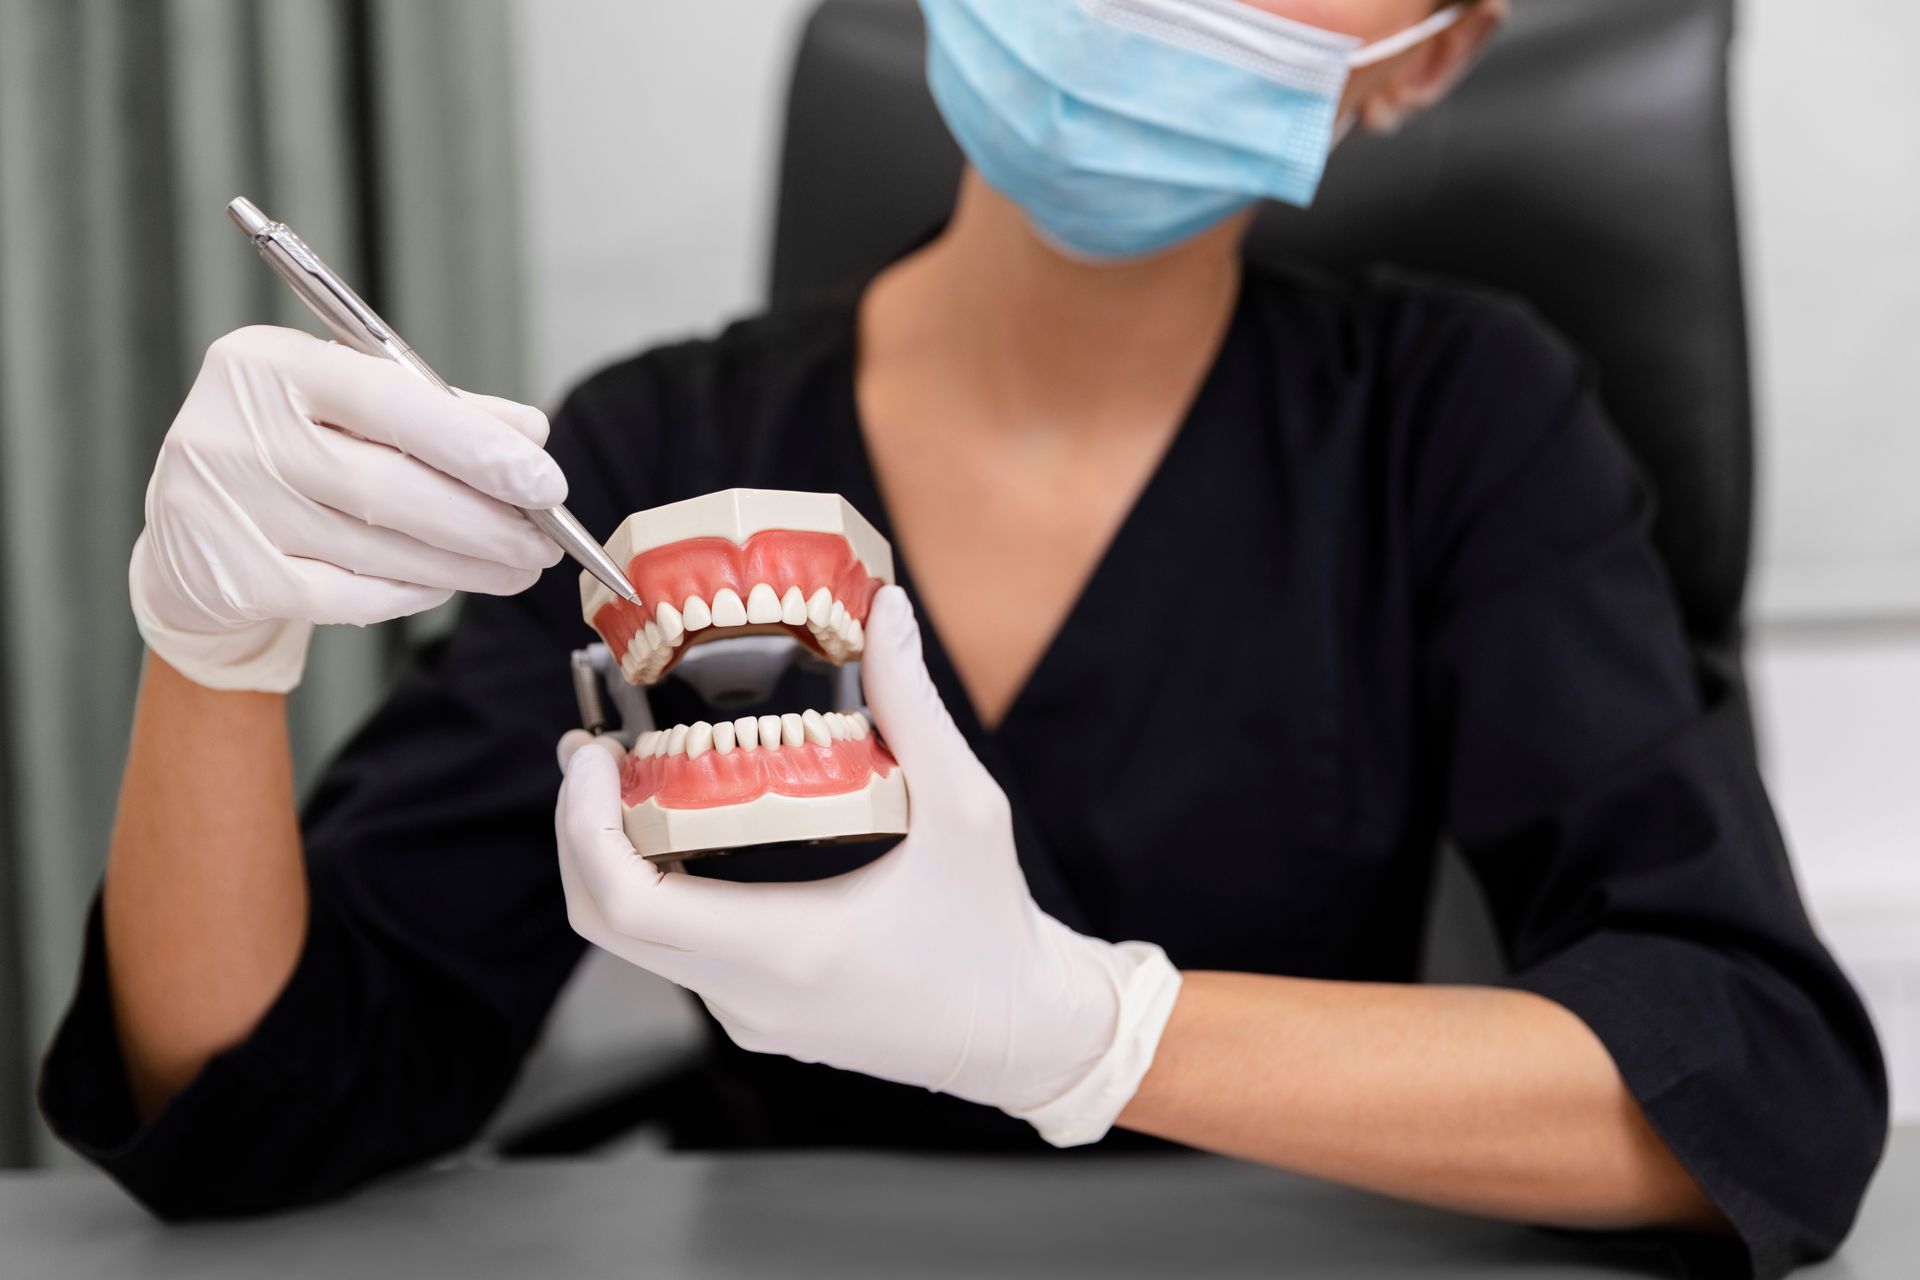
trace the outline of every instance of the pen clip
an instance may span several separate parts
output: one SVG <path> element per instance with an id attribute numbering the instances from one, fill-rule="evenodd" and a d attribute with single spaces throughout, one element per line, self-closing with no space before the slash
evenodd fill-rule
<path id="1" fill-rule="evenodd" d="M 284 223 L 272 222 L 255 234 L 256 247 L 263 247 L 263 242 L 270 242 L 281 250 L 294 266 L 313 278 L 315 282 L 351 313 L 374 341 L 383 344 L 398 344 L 398 338 L 373 309 L 308 247 L 302 238 Z"/>

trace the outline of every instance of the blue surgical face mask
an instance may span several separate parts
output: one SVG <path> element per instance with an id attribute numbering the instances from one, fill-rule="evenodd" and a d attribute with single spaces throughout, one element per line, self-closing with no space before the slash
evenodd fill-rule
<path id="1" fill-rule="evenodd" d="M 1099 260 L 1143 257 L 1188 239 L 1261 198 L 1310 205 L 1343 122 L 1337 118 L 1349 72 L 1412 48 L 1458 19 L 1463 6 L 1450 6 L 1400 35 L 1373 45 L 1273 15 L 1240 0 L 921 0 L 929 31 L 928 76 L 934 97 L 957 142 L 986 181 L 1021 206 L 1039 233 L 1073 256 Z"/>

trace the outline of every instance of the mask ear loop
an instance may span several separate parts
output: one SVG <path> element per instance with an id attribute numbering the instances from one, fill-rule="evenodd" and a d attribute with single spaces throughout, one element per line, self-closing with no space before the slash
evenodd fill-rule
<path id="1" fill-rule="evenodd" d="M 1348 65 L 1355 69 L 1371 66 L 1397 56 L 1415 47 L 1457 23 L 1465 15 L 1469 0 L 1459 0 L 1447 8 L 1437 11 L 1428 18 L 1397 34 L 1356 50 L 1348 56 Z"/>

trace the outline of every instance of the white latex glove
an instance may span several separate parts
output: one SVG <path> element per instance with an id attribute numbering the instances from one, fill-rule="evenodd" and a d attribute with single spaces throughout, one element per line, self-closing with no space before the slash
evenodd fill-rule
<path id="1" fill-rule="evenodd" d="M 566 478 L 543 449 L 548 423 L 538 409 L 485 396 L 450 397 L 396 365 L 289 329 L 251 326 L 216 340 L 165 439 L 146 494 L 145 523 L 128 570 L 133 610 L 146 645 L 189 678 L 211 688 L 286 692 L 299 682 L 313 624 L 367 625 L 433 608 L 458 590 L 509 595 L 527 589 L 562 553 L 512 506 L 551 507 L 566 500 Z"/>
<path id="2" fill-rule="evenodd" d="M 911 832 L 897 848 L 859 870 L 819 882 L 751 884 L 662 872 L 638 856 L 622 831 L 616 743 L 571 733 L 560 746 L 565 775 L 555 821 L 570 922 L 588 941 L 697 993 L 737 1045 L 953 1094 L 1030 1120 L 1047 1140 L 1063 1146 L 1095 1141 L 1107 1131 L 1147 1070 L 1178 991 L 1179 975 L 1156 945 L 1104 942 L 1075 933 L 1037 908 L 1018 865 L 1007 799 L 956 729 L 924 669 L 918 628 L 904 592 L 889 586 L 875 599 L 868 626 L 863 680 L 874 719 L 907 776 Z"/>

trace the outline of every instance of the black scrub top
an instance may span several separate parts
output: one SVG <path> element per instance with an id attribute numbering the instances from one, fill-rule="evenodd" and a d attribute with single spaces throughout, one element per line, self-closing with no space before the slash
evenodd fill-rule
<path id="1" fill-rule="evenodd" d="M 1385 275 L 1343 284 L 1249 266 L 1230 334 L 1167 454 L 1002 724 L 984 729 L 923 611 L 932 676 L 972 745 L 1011 797 L 1021 861 L 1040 906 L 1080 932 L 1160 943 L 1179 967 L 1378 981 L 1414 979 L 1437 844 L 1461 846 L 1490 898 L 1517 986 L 1562 1003 L 1598 1033 L 1656 1128 L 1739 1230 L 1732 1269 L 1770 1275 L 1837 1245 L 1885 1139 L 1885 1081 L 1869 1022 L 1802 912 L 1736 702 L 1697 677 L 1666 576 L 1648 540 L 1649 495 L 1568 351 L 1513 305 Z M 304 813 L 313 915 L 297 972 L 248 1040 L 219 1056 L 144 1129 L 133 1118 L 112 1025 L 96 911 L 80 987 L 44 1069 L 41 1104 L 56 1130 L 162 1216 L 242 1213 L 324 1197 L 470 1141 L 501 1098 L 585 945 L 568 928 L 554 859 L 555 739 L 577 722 L 566 657 L 593 637 L 581 620 L 576 567 L 566 561 L 518 599 L 471 598 L 453 637 L 432 651 L 333 764 Z M 632 511 L 734 485 L 842 492 L 886 534 L 891 524 L 862 443 L 854 396 L 856 298 L 847 296 L 736 325 L 717 339 L 658 350 L 601 371 L 564 403 L 549 446 L 572 481 L 571 510 L 602 535 Z M 1046 1150 L 1027 1126 L 990 1109 L 889 1083 L 741 1051 L 713 1033 L 700 1085 L 669 1117 L 682 1146 L 857 1145 Z M 708 874 L 790 878 L 839 868 L 859 850 L 773 851 L 700 864 Z M 824 706 L 825 692 L 794 676 L 766 709 Z M 666 721 L 701 716 L 685 688 L 661 697 Z"/>

